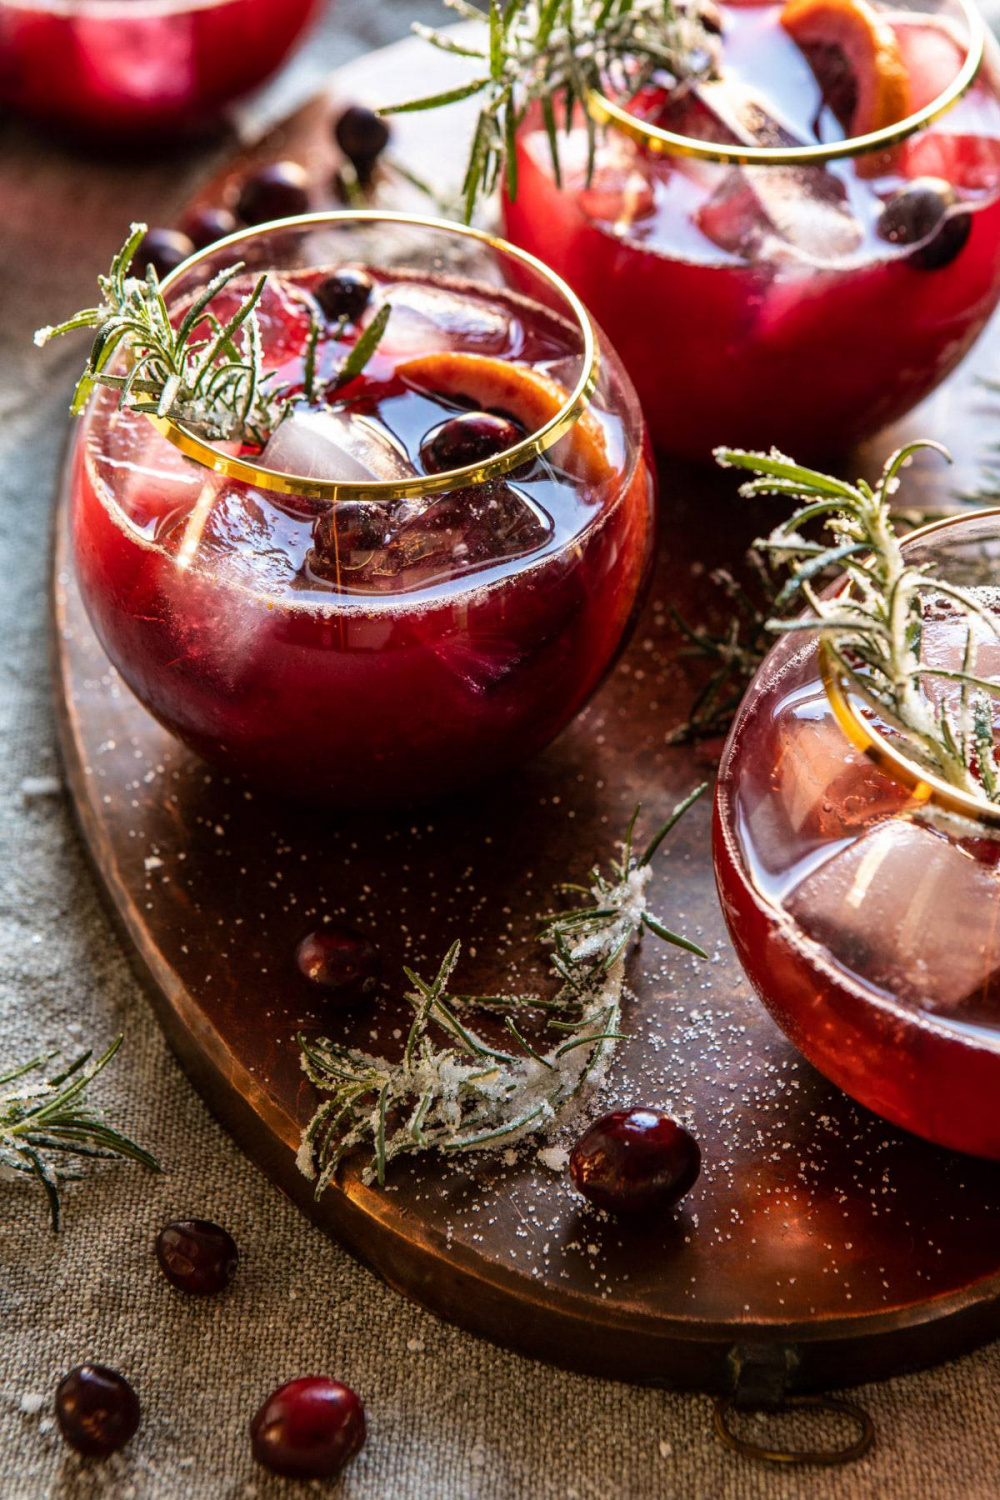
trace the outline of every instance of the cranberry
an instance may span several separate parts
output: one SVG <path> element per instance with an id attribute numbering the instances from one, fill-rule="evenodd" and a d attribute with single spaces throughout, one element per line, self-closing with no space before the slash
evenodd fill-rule
<path id="1" fill-rule="evenodd" d="M 574 1146 L 570 1159 L 570 1172 L 576 1187 L 594 1204 L 615 1213 L 636 1213 L 672 1207 L 688 1192 L 700 1173 L 700 1151 L 695 1138 L 671 1117 L 658 1109 L 638 1108 L 611 1112 L 592 1125 Z"/>
<path id="2" fill-rule="evenodd" d="M 314 289 L 314 294 L 326 318 L 334 322 L 346 317 L 351 323 L 356 323 L 367 307 L 373 293 L 373 285 L 369 276 L 359 269 L 343 268 L 320 281 Z"/>
<path id="3" fill-rule="evenodd" d="M 83 1364 L 69 1371 L 60 1381 L 56 1391 L 55 1410 L 60 1429 L 66 1442 L 84 1456 L 104 1458 L 122 1448 L 136 1432 L 140 1419 L 139 1401 L 131 1385 L 116 1371 L 98 1364 Z"/>
<path id="4" fill-rule="evenodd" d="M 297 162 L 281 161 L 261 168 L 246 178 L 241 189 L 237 206 L 238 217 L 250 226 L 303 213 L 309 209 L 310 201 L 307 173 Z"/>
<path id="5" fill-rule="evenodd" d="M 520 442 L 526 434 L 520 424 L 507 417 L 483 411 L 470 411 L 454 415 L 428 432 L 420 444 L 420 460 L 427 473 L 440 473 L 487 460 Z"/>
<path id="6" fill-rule="evenodd" d="M 916 247 L 909 257 L 910 263 L 922 270 L 937 270 L 952 262 L 962 250 L 971 232 L 972 220 L 969 211 L 956 208 L 957 198 L 950 184 L 943 180 L 929 177 L 915 179 L 888 199 L 877 221 L 877 231 L 882 238 L 895 245 Z"/>
<path id="7" fill-rule="evenodd" d="M 183 228 L 197 250 L 205 249 L 237 231 L 238 226 L 235 216 L 226 208 L 207 206 L 193 211 L 184 219 Z"/>
<path id="8" fill-rule="evenodd" d="M 161 279 L 195 253 L 195 245 L 187 235 L 178 231 L 161 228 L 154 228 L 147 231 L 140 242 L 132 261 L 131 274 L 144 278 L 148 266 L 152 265 Z"/>
<path id="9" fill-rule="evenodd" d="M 239 1254 L 234 1240 L 224 1228 L 206 1219 L 168 1222 L 158 1233 L 155 1244 L 157 1259 L 166 1279 L 179 1290 L 200 1296 L 217 1294 L 229 1285 L 237 1269 Z"/>
<path id="10" fill-rule="evenodd" d="M 374 945 L 361 933 L 349 928 L 330 925 L 309 933 L 299 943 L 295 957 L 298 970 L 316 988 L 329 993 L 336 992 L 344 1002 L 371 994 L 378 980 L 378 956 Z"/>
<path id="11" fill-rule="evenodd" d="M 306 556 L 306 572 L 323 581 L 340 585 L 344 580 L 343 576 L 364 568 L 371 562 L 373 555 L 386 546 L 388 521 L 385 509 L 377 503 L 337 501 L 315 521 L 313 530 L 314 544 Z"/>
<path id="12" fill-rule="evenodd" d="M 385 149 L 390 139 L 390 129 L 384 120 L 370 109 L 357 105 L 349 105 L 341 112 L 334 124 L 334 135 L 337 143 L 354 168 L 360 181 L 365 182 L 370 178 L 376 161 Z"/>
<path id="13" fill-rule="evenodd" d="M 364 1407 L 354 1391 L 339 1382 L 314 1375 L 290 1381 L 273 1392 L 257 1412 L 250 1426 L 252 1450 L 255 1460 L 277 1474 L 293 1478 L 326 1478 L 335 1476 L 362 1448 L 366 1434 Z"/>

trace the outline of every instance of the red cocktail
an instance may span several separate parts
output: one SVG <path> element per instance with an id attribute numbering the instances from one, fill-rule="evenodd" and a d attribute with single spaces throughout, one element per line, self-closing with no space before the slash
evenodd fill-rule
<path id="1" fill-rule="evenodd" d="M 533 107 L 518 132 L 517 199 L 502 199 L 506 233 L 513 242 L 541 256 L 578 291 L 610 334 L 637 388 L 655 443 L 679 454 L 705 459 L 714 443 L 814 452 L 833 451 L 903 415 L 952 369 L 976 339 L 1000 296 L 1000 116 L 992 41 L 983 59 L 983 23 L 950 0 L 933 9 L 871 8 L 862 0 L 791 0 L 790 5 L 720 5 L 720 75 L 703 83 L 655 81 L 619 104 L 594 104 L 607 126 L 598 135 L 595 171 L 587 182 L 587 136 L 579 111 L 569 137 L 558 136 L 563 185 L 557 186 L 541 110 Z"/>
<path id="2" fill-rule="evenodd" d="M 319 0 L 0 0 L 0 104 L 53 124 L 69 126 L 97 135 L 167 136 L 199 127 L 235 98 L 256 87 L 276 71 L 318 8 Z"/>
<path id="3" fill-rule="evenodd" d="M 297 405 L 266 443 L 213 446 L 168 423 L 163 425 L 189 457 L 143 415 L 118 409 L 115 392 L 100 391 L 82 422 L 73 468 L 73 536 L 82 595 L 104 648 L 143 704 L 199 754 L 288 794 L 386 802 L 428 797 L 509 766 L 547 742 L 585 702 L 612 661 L 633 616 L 651 553 L 654 486 L 638 404 L 619 363 L 572 294 L 527 257 L 475 232 L 372 213 L 288 221 L 238 236 L 187 263 L 166 285 L 176 317 L 220 268 L 241 259 L 249 270 L 211 304 L 223 322 L 258 271 L 269 272 L 259 311 L 265 363 L 297 392 L 304 386 L 311 327 L 319 328 L 314 375 L 321 380 L 386 306 L 385 333 L 362 372 L 320 408 Z"/>
<path id="4" fill-rule="evenodd" d="M 733 727 L 720 767 L 715 818 L 715 869 L 723 908 L 742 965 L 767 1008 L 788 1036 L 826 1076 L 881 1116 L 941 1145 L 1000 1159 L 1000 859 L 1000 807 L 950 786 L 908 760 L 821 667 L 815 637 L 785 636 L 769 655 Z M 973 590 L 985 608 L 996 611 L 1000 532 L 997 511 L 928 528 L 904 545 L 907 563 L 932 565 L 934 575 Z M 962 670 L 967 623 L 939 599 L 925 610 L 921 656 L 937 668 Z M 1000 641 L 984 626 L 977 653 L 977 673 L 1000 680 Z M 957 694 L 958 683 L 938 684 L 935 694 Z"/>

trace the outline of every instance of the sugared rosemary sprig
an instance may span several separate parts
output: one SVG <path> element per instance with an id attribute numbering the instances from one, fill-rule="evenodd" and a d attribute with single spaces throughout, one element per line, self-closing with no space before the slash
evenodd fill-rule
<path id="1" fill-rule="evenodd" d="M 106 276 L 97 277 L 103 300 L 98 306 L 82 310 L 58 326 L 42 328 L 35 335 L 36 345 L 84 327 L 96 330 L 88 361 L 74 394 L 70 411 L 79 415 L 96 385 L 105 385 L 120 392 L 120 405 L 184 422 L 214 440 L 251 439 L 261 442 L 284 415 L 286 401 L 272 374 L 263 370 L 260 330 L 255 311 L 267 277 L 261 276 L 224 325 L 213 315 L 209 303 L 244 269 L 241 262 L 221 270 L 198 294 L 177 326 L 173 327 L 155 269 L 149 266 L 145 280 L 129 275 L 129 267 L 147 228 L 135 223 Z M 127 353 L 127 372 L 114 374 L 108 368 L 119 349 Z"/>
<path id="2" fill-rule="evenodd" d="M 767 623 L 774 632 L 810 631 L 821 635 L 837 666 L 857 696 L 894 729 L 911 757 L 959 789 L 1000 802 L 1000 773 L 994 737 L 991 695 L 1000 694 L 1000 683 L 976 675 L 977 634 L 1000 636 L 1000 620 L 968 591 L 905 561 L 889 511 L 901 471 L 918 449 L 930 448 L 950 457 L 940 445 L 923 439 L 891 454 L 874 489 L 861 479 L 854 485 L 801 466 L 782 455 L 716 449 L 719 464 L 749 471 L 758 476 L 740 487 L 745 498 L 771 494 L 801 502 L 791 517 L 755 546 L 789 569 L 789 578 L 774 599 L 776 617 L 801 599 L 812 613 L 798 619 L 773 618 Z M 964 628 L 962 664 L 957 668 L 932 665 L 921 656 L 926 605 L 946 601 Z M 816 591 L 817 581 L 833 568 L 846 574 L 846 586 L 825 598 Z M 956 701 L 934 700 L 925 689 L 931 680 L 959 685 Z M 799 528 L 818 520 L 830 535 L 827 541 L 808 541 Z"/>
<path id="3" fill-rule="evenodd" d="M 193 299 L 175 328 L 153 266 L 142 280 L 127 273 L 147 226 L 135 223 L 106 276 L 97 277 L 103 300 L 98 306 L 82 310 L 59 325 L 38 330 L 34 341 L 40 346 L 61 335 L 85 328 L 96 330 L 86 367 L 76 386 L 70 411 L 80 415 L 95 387 L 102 384 L 118 392 L 120 406 L 174 420 L 195 429 L 210 440 L 265 442 L 295 402 L 273 371 L 265 371 L 263 342 L 256 310 L 268 276 L 263 273 L 223 325 L 210 307 L 216 296 L 245 269 L 241 261 L 222 269 Z M 308 400 L 318 405 L 363 370 L 383 335 L 392 308 L 386 303 L 355 342 L 331 379 L 322 385 L 315 378 L 315 354 L 322 327 L 314 320 L 306 354 L 305 386 Z M 125 371 L 113 372 L 110 367 L 119 351 L 125 356 Z M 331 337 L 334 342 L 345 332 L 346 320 Z"/>
<path id="4" fill-rule="evenodd" d="M 482 98 L 462 188 L 465 220 L 470 220 L 479 200 L 491 192 L 505 167 L 510 198 L 517 196 L 516 133 L 529 108 L 538 102 L 549 143 L 555 180 L 560 185 L 559 131 L 582 121 L 588 133 L 588 182 L 593 170 L 596 147 L 596 126 L 586 106 L 592 92 L 637 90 L 659 72 L 675 80 L 706 75 L 713 66 L 714 44 L 693 3 L 683 8 L 669 0 L 505 0 L 490 0 L 486 43 L 480 47 L 416 22 L 413 30 L 438 49 L 482 62 L 482 70 L 470 81 L 449 90 L 383 108 L 384 114 L 433 109 L 475 96 Z M 487 17 L 467 0 L 444 0 L 444 5 L 464 19 L 484 21 Z"/>
<path id="5" fill-rule="evenodd" d="M 160 1171 L 157 1159 L 85 1106 L 86 1090 L 119 1049 L 123 1039 L 120 1035 L 97 1061 L 90 1064 L 92 1053 L 88 1050 L 67 1067 L 46 1080 L 22 1081 L 48 1067 L 53 1055 L 37 1057 L 0 1077 L 0 1171 L 31 1176 L 40 1182 L 48 1198 L 53 1230 L 60 1227 L 59 1184 L 79 1174 L 66 1168 L 66 1163 L 89 1158 L 128 1158 L 153 1171 Z"/>
<path id="6" fill-rule="evenodd" d="M 478 997 L 456 994 L 449 986 L 461 952 L 456 940 L 431 981 L 405 969 L 410 988 L 404 997 L 415 1013 L 400 1060 L 389 1061 L 326 1039 L 299 1038 L 303 1071 L 327 1097 L 303 1133 L 298 1159 L 301 1171 L 316 1183 L 317 1197 L 328 1187 L 346 1153 L 363 1146 L 372 1154 L 362 1176 L 383 1186 L 388 1164 L 397 1156 L 434 1151 L 449 1154 L 506 1146 L 549 1127 L 586 1085 L 593 1086 L 604 1076 L 619 1038 L 627 952 L 643 930 L 703 958 L 699 945 L 671 931 L 647 910 L 646 893 L 653 857 L 664 838 L 704 789 L 702 785 L 681 802 L 640 855 L 632 849 L 637 808 L 609 877 L 594 867 L 588 887 L 563 887 L 587 897 L 583 906 L 548 917 L 538 939 L 551 947 L 550 964 L 560 987 L 547 1001 L 533 995 Z M 485 1039 L 465 1018 L 476 1008 L 502 1021 L 503 1043 Z M 524 1013 L 542 1012 L 549 1038 L 530 1042 L 524 1033 Z"/>

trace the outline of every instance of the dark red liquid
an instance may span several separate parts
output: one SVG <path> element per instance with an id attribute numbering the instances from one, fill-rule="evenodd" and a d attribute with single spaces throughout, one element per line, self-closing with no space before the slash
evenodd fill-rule
<path id="1" fill-rule="evenodd" d="M 110 136 L 122 131 L 149 136 L 168 136 L 202 124 L 228 102 L 255 87 L 276 71 L 318 7 L 318 0 L 168 0 L 42 0 L 36 4 L 0 0 L 0 103 L 49 122 L 77 126 L 92 134 Z"/>
<path id="2" fill-rule="evenodd" d="M 561 148 L 563 188 L 556 187 L 543 122 L 530 117 L 518 138 L 518 199 L 502 203 L 508 238 L 542 257 L 575 288 L 610 335 L 637 387 L 654 441 L 671 452 L 704 459 L 716 443 L 765 448 L 773 443 L 796 454 L 832 452 L 908 411 L 954 367 L 980 333 L 1000 294 L 1000 111 L 992 77 L 992 45 L 974 88 L 939 120 L 884 157 L 833 161 L 825 167 L 734 167 L 651 153 L 611 129 L 601 137 L 594 180 L 585 186 L 586 133 L 578 127 Z M 723 6 L 725 78 L 752 90 L 796 142 L 833 141 L 842 136 L 804 56 L 779 23 L 779 5 Z M 921 269 L 912 250 L 882 238 L 875 227 L 886 201 L 915 177 L 941 178 L 971 217 L 971 232 L 954 257 L 936 269 Z M 965 52 L 944 20 L 887 12 L 908 69 L 913 110 L 936 98 L 957 73 Z M 645 114 L 684 135 L 697 127 L 672 117 L 660 91 L 658 110 L 645 97 Z"/>
<path id="3" fill-rule="evenodd" d="M 606 671 L 631 620 L 651 552 L 654 485 L 635 402 L 607 349 L 598 392 L 582 418 L 553 448 L 515 473 L 473 488 L 417 500 L 327 504 L 283 496 L 216 476 L 184 457 L 142 417 L 117 411 L 114 397 L 102 394 L 84 420 L 75 454 L 73 520 L 76 561 L 83 597 L 105 650 L 139 698 L 166 726 L 205 757 L 290 795 L 332 797 L 357 806 L 431 797 L 520 761 L 550 739 L 582 705 Z M 418 473 L 422 436 L 463 405 L 497 406 L 532 432 L 566 397 L 559 373 L 572 365 L 565 324 L 523 297 L 407 276 L 372 275 L 394 310 L 378 353 L 349 391 L 348 409 L 392 436 Z M 318 271 L 270 286 L 262 306 L 265 362 L 298 379 Z M 443 348 L 463 374 L 443 395 L 420 359 Z M 337 352 L 324 343 L 317 364 L 325 371 Z"/>
<path id="4" fill-rule="evenodd" d="M 815 645 L 802 646 L 797 637 L 772 651 L 735 724 L 720 769 L 716 800 L 715 863 L 721 902 L 741 963 L 763 1002 L 787 1035 L 826 1076 L 879 1115 L 933 1141 L 978 1155 L 1000 1159 L 1000 922 L 1000 842 L 975 823 L 953 820 L 919 803 L 850 744 L 835 719 L 817 670 Z M 1000 666 L 995 655 L 979 669 Z"/>

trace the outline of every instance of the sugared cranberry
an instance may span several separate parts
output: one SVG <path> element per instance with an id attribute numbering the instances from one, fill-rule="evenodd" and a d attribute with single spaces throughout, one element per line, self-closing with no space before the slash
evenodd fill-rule
<path id="1" fill-rule="evenodd" d="M 314 1376 L 296 1379 L 278 1388 L 263 1404 L 250 1425 L 253 1457 L 274 1473 L 293 1478 L 327 1478 L 335 1476 L 362 1448 L 366 1434 L 364 1407 L 354 1391 L 339 1382 L 327 1378 Z"/>
<path id="2" fill-rule="evenodd" d="M 385 149 L 390 139 L 390 129 L 384 120 L 370 109 L 357 105 L 350 105 L 341 112 L 334 124 L 334 134 L 338 145 L 353 166 L 360 181 L 365 182 L 369 179 L 377 159 Z"/>
<path id="3" fill-rule="evenodd" d="M 330 925 L 307 934 L 298 945 L 295 958 L 298 971 L 313 985 L 326 993 L 334 993 L 346 1003 L 370 994 L 377 982 L 379 966 L 377 950 L 363 934 L 350 928 Z"/>
<path id="4" fill-rule="evenodd" d="M 183 229 L 198 250 L 206 249 L 236 231 L 238 227 L 235 216 L 227 209 L 223 207 L 206 206 L 192 211 L 184 220 Z"/>
<path id="5" fill-rule="evenodd" d="M 309 209 L 310 199 L 307 174 L 297 162 L 281 161 L 259 169 L 245 179 L 238 198 L 237 211 L 239 218 L 250 226 L 303 213 Z"/>
<path id="6" fill-rule="evenodd" d="M 671 1207 L 688 1192 L 700 1174 L 700 1150 L 692 1135 L 670 1116 L 657 1109 L 637 1108 L 611 1112 L 592 1125 L 575 1145 L 570 1157 L 570 1172 L 575 1185 L 594 1205 L 619 1214 L 650 1212 Z"/>
<path id="7" fill-rule="evenodd" d="M 157 1259 L 166 1279 L 179 1290 L 201 1296 L 218 1294 L 229 1285 L 237 1269 L 239 1254 L 235 1242 L 225 1229 L 211 1221 L 202 1220 L 168 1222 L 158 1233 L 155 1244 Z"/>
<path id="8" fill-rule="evenodd" d="M 510 418 L 483 411 L 470 411 L 454 415 L 429 431 L 420 444 L 420 460 L 427 473 L 440 473 L 485 461 L 520 442 L 525 436 L 524 428 Z"/>
<path id="9" fill-rule="evenodd" d="M 146 232 L 139 244 L 131 265 L 131 274 L 144 278 L 148 266 L 152 265 L 161 279 L 195 253 L 195 247 L 188 235 L 171 229 L 153 228 Z"/>
<path id="10" fill-rule="evenodd" d="M 132 1438 L 140 1423 L 139 1401 L 131 1385 L 116 1371 L 98 1364 L 83 1364 L 69 1371 L 58 1384 L 55 1400 L 55 1411 L 63 1439 L 78 1452 L 89 1457 L 103 1458 L 119 1450 Z"/>
<path id="11" fill-rule="evenodd" d="M 923 270 L 940 269 L 953 261 L 967 242 L 972 226 L 971 213 L 958 207 L 956 195 L 950 184 L 943 180 L 929 177 L 915 179 L 888 199 L 878 219 L 877 230 L 880 236 L 893 245 L 916 246 L 908 258 L 910 263 Z"/>
<path id="12" fill-rule="evenodd" d="M 324 278 L 314 289 L 314 294 L 325 316 L 332 322 L 345 317 L 354 323 L 361 317 L 369 303 L 373 290 L 372 282 L 369 276 L 359 269 L 347 267 Z"/>

